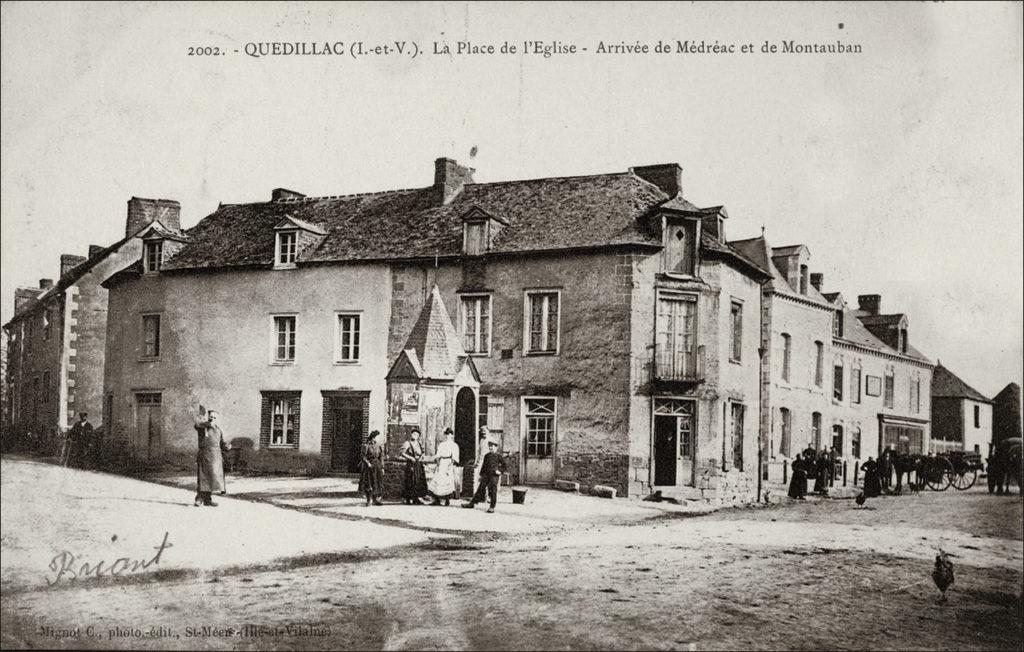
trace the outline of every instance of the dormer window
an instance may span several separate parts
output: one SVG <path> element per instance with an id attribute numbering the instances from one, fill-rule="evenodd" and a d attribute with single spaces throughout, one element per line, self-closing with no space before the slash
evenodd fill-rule
<path id="1" fill-rule="evenodd" d="M 906 328 L 900 328 L 898 334 L 898 351 L 902 354 L 906 354 L 908 345 L 908 334 Z"/>
<path id="2" fill-rule="evenodd" d="M 843 338 L 844 326 L 843 320 L 844 316 L 842 310 L 835 310 L 833 317 L 833 337 L 839 338 Z"/>
<path id="3" fill-rule="evenodd" d="M 145 242 L 144 257 L 144 271 L 148 273 L 154 273 L 159 271 L 162 265 L 163 249 L 163 240 L 150 240 Z"/>
<path id="4" fill-rule="evenodd" d="M 486 252 L 488 248 L 487 229 L 487 223 L 483 221 L 468 221 L 464 223 L 464 254 L 469 256 L 480 255 Z"/>
<path id="5" fill-rule="evenodd" d="M 807 265 L 800 265 L 799 270 L 799 293 L 803 295 L 808 295 L 809 274 L 809 270 Z"/>
<path id="6" fill-rule="evenodd" d="M 671 220 L 666 222 L 663 232 L 664 260 L 664 272 L 688 275 L 694 275 L 695 271 L 696 251 L 696 222 L 692 220 Z"/>
<path id="7" fill-rule="evenodd" d="M 289 230 L 277 232 L 275 264 L 276 267 L 294 267 L 296 262 L 298 234 L 297 230 Z"/>

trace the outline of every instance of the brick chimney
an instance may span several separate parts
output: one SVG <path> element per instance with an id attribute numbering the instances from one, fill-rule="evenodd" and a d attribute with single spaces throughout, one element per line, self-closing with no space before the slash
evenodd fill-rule
<path id="1" fill-rule="evenodd" d="M 459 165 L 455 160 L 441 157 L 435 160 L 434 188 L 438 191 L 441 204 L 448 204 L 459 194 L 466 183 L 473 183 L 472 175 L 476 170 Z"/>
<path id="2" fill-rule="evenodd" d="M 859 309 L 871 315 L 878 315 L 880 311 L 880 305 L 881 297 L 877 294 L 870 294 L 866 295 L 859 295 L 858 298 Z"/>
<path id="3" fill-rule="evenodd" d="M 636 176 L 656 186 L 669 196 L 673 197 L 681 192 L 681 181 L 682 167 L 675 163 L 632 167 L 628 170 Z"/>
<path id="4" fill-rule="evenodd" d="M 100 245 L 96 245 L 92 244 L 94 245 L 89 245 L 88 256 L 90 258 L 94 257 L 101 251 L 106 247 Z"/>
<path id="5" fill-rule="evenodd" d="M 20 312 L 26 305 L 39 296 L 41 292 L 39 289 L 33 288 L 26 288 L 22 287 L 15 290 L 15 301 L 14 308 L 16 313 Z"/>
<path id="6" fill-rule="evenodd" d="M 126 237 L 131 236 L 153 221 L 158 220 L 166 227 L 173 230 L 180 230 L 180 205 L 178 201 L 173 200 L 132 197 L 128 202 L 126 228 Z"/>
<path id="7" fill-rule="evenodd" d="M 271 201 L 276 201 L 288 199 L 300 199 L 307 196 L 301 193 L 283 188 L 277 188 L 272 190 L 272 196 Z"/>
<path id="8" fill-rule="evenodd" d="M 44 291 L 49 289 L 53 287 L 54 283 L 52 279 L 48 279 L 44 278 L 39 280 L 39 288 Z"/>
<path id="9" fill-rule="evenodd" d="M 819 293 L 822 292 L 823 280 L 823 273 L 810 273 L 810 283 Z"/>
<path id="10" fill-rule="evenodd" d="M 72 269 L 81 263 L 86 262 L 86 257 L 70 254 L 64 254 L 60 256 L 60 277 L 64 276 Z"/>

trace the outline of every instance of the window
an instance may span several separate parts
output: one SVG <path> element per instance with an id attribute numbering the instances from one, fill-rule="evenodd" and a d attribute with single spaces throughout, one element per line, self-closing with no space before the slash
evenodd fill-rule
<path id="1" fill-rule="evenodd" d="M 791 370 L 791 361 L 792 351 L 791 336 L 787 333 L 782 333 L 783 350 L 782 355 L 782 380 L 789 382 Z"/>
<path id="2" fill-rule="evenodd" d="M 861 431 L 859 427 L 853 429 L 851 432 L 851 456 L 855 458 L 860 458 L 861 452 Z"/>
<path id="3" fill-rule="evenodd" d="M 462 320 L 463 346 L 465 351 L 472 355 L 489 355 L 491 346 L 491 298 L 488 294 L 479 296 L 464 296 L 461 303 L 462 307 Z"/>
<path id="4" fill-rule="evenodd" d="M 823 386 L 824 347 L 822 341 L 816 341 L 815 344 L 816 353 L 815 370 L 815 385 L 819 387 Z"/>
<path id="5" fill-rule="evenodd" d="M 145 242 L 144 265 L 144 272 L 156 272 L 160 270 L 162 266 L 162 240 L 154 240 Z"/>
<path id="6" fill-rule="evenodd" d="M 980 419 L 980 406 L 976 404 L 973 408 L 974 428 L 981 428 Z"/>
<path id="7" fill-rule="evenodd" d="M 699 368 L 699 353 L 696 336 L 696 321 L 697 301 L 696 296 L 660 296 L 658 300 L 656 320 L 656 369 L 657 377 L 663 379 L 697 379 Z"/>
<path id="8" fill-rule="evenodd" d="M 299 435 L 299 397 L 289 397 L 287 398 L 275 398 L 270 401 L 270 447 L 297 447 Z"/>
<path id="9" fill-rule="evenodd" d="M 489 422 L 488 407 L 488 396 L 480 394 L 478 400 L 478 411 L 477 430 L 483 427 L 488 427 Z"/>
<path id="10" fill-rule="evenodd" d="M 834 389 L 833 398 L 838 401 L 843 401 L 844 377 L 844 368 L 842 364 L 834 365 Z"/>
<path id="11" fill-rule="evenodd" d="M 486 240 L 487 226 L 485 222 L 481 221 L 467 222 L 464 225 L 464 253 L 467 255 L 480 255 L 488 249 Z"/>
<path id="12" fill-rule="evenodd" d="M 142 315 L 143 337 L 143 357 L 148 358 L 155 358 L 160 356 L 160 336 L 161 316 L 158 314 Z"/>
<path id="13" fill-rule="evenodd" d="M 809 271 L 807 265 L 800 265 L 799 269 L 800 273 L 799 282 L 799 293 L 805 295 L 808 293 L 808 281 Z"/>
<path id="14" fill-rule="evenodd" d="M 844 325 L 843 321 L 844 317 L 842 310 L 835 310 L 833 317 L 833 337 L 839 338 L 843 337 Z"/>
<path id="15" fill-rule="evenodd" d="M 816 450 L 820 450 L 822 446 L 821 437 L 821 429 L 822 421 L 821 414 L 815 411 L 812 415 L 811 431 L 813 444 Z"/>
<path id="16" fill-rule="evenodd" d="M 296 316 L 276 316 L 273 318 L 275 339 L 274 352 L 274 362 L 282 363 L 287 362 L 294 362 L 295 358 L 296 332 Z"/>
<path id="17" fill-rule="evenodd" d="M 478 415 L 478 427 L 486 425 L 491 433 L 502 433 L 504 424 L 504 400 L 500 397 L 491 397 L 482 395 L 479 400 Z"/>
<path id="18" fill-rule="evenodd" d="M 743 307 L 742 303 L 734 300 L 731 304 L 731 341 L 730 360 L 739 362 L 742 358 L 742 335 L 743 317 L 742 313 Z"/>
<path id="19" fill-rule="evenodd" d="M 887 423 L 883 424 L 881 448 L 883 451 L 888 445 L 899 454 L 923 454 L 924 431 L 921 427 Z"/>
<path id="20" fill-rule="evenodd" d="M 780 418 L 781 432 L 779 453 L 787 457 L 791 455 L 791 442 L 792 416 L 790 410 L 786 408 L 780 408 Z"/>
<path id="21" fill-rule="evenodd" d="M 907 328 L 900 328 L 898 332 L 898 351 L 903 354 L 907 354 L 908 339 Z"/>
<path id="22" fill-rule="evenodd" d="M 861 403 L 861 369 L 856 367 L 851 370 L 851 402 L 857 404 Z"/>
<path id="23" fill-rule="evenodd" d="M 683 220 L 666 224 L 664 232 L 664 268 L 666 272 L 690 275 L 695 274 L 696 234 L 695 222 L 691 220 Z"/>
<path id="24" fill-rule="evenodd" d="M 51 333 L 51 324 L 53 316 L 53 309 L 50 307 L 46 307 L 42 314 L 43 330 L 43 340 L 49 340 Z"/>
<path id="25" fill-rule="evenodd" d="M 275 265 L 279 267 L 284 266 L 294 266 L 297 254 L 297 245 L 298 235 L 297 231 L 280 231 L 277 233 Z"/>
<path id="26" fill-rule="evenodd" d="M 833 428 L 832 442 L 831 446 L 839 457 L 843 456 L 844 445 L 843 437 L 844 433 L 842 425 L 835 424 Z"/>
<path id="27" fill-rule="evenodd" d="M 549 457 L 552 453 L 555 440 L 556 398 L 527 398 L 525 402 L 526 442 L 527 447 L 526 454 L 531 457 Z"/>
<path id="28" fill-rule="evenodd" d="M 911 379 L 909 387 L 909 404 L 911 409 L 916 413 L 920 412 L 920 377 L 915 377 Z"/>
<path id="29" fill-rule="evenodd" d="M 360 358 L 360 314 L 337 314 L 337 339 L 336 362 L 357 362 Z M 283 358 L 294 360 L 294 317 L 292 322 L 291 331 L 291 358 Z M 280 348 L 280 335 L 278 345 Z"/>
<path id="30" fill-rule="evenodd" d="M 893 372 L 886 372 L 884 379 L 884 396 L 883 403 L 885 408 L 894 408 L 894 393 L 895 395 L 894 386 L 894 376 Z"/>
<path id="31" fill-rule="evenodd" d="M 47 404 L 50 400 L 50 371 L 44 371 L 42 375 L 42 401 Z"/>
<path id="32" fill-rule="evenodd" d="M 744 426 L 744 421 L 745 405 L 738 403 L 731 403 L 731 411 L 733 431 L 733 441 L 732 460 L 734 468 L 743 471 Z"/>
<path id="33" fill-rule="evenodd" d="M 527 332 L 526 353 L 557 353 L 559 340 L 559 301 L 560 297 L 558 292 L 529 292 L 527 296 Z"/>

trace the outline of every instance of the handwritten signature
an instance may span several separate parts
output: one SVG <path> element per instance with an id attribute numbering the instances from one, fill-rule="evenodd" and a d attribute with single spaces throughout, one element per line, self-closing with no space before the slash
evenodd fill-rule
<path id="1" fill-rule="evenodd" d="M 169 541 L 169 533 L 165 532 L 163 540 L 159 546 L 155 546 L 156 553 L 149 560 L 141 559 L 134 560 L 127 557 L 121 557 L 108 564 L 107 560 L 101 560 L 95 563 L 91 563 L 81 560 L 81 554 L 77 556 L 68 551 L 62 551 L 52 558 L 48 566 L 49 570 L 57 574 L 51 579 L 47 574 L 46 579 L 48 586 L 53 586 L 63 579 L 70 581 L 92 577 L 98 578 L 105 576 L 114 577 L 149 569 L 152 565 L 158 565 L 164 551 L 174 546 Z"/>

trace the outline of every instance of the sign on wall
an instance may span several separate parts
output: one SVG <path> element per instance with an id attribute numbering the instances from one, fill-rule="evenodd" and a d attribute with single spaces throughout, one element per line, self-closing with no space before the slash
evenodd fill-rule
<path id="1" fill-rule="evenodd" d="M 881 377 L 868 375 L 866 378 L 866 384 L 865 391 L 868 396 L 881 396 Z"/>

